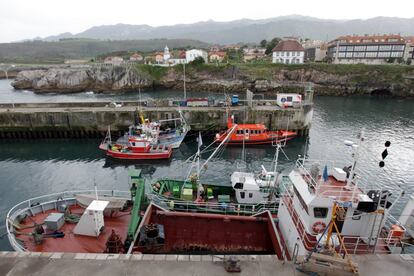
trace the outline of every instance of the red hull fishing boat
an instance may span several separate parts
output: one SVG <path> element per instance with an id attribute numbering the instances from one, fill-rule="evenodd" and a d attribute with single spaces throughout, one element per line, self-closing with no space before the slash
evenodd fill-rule
<path id="1" fill-rule="evenodd" d="M 99 149 L 105 151 L 107 156 L 118 159 L 131 160 L 145 160 L 168 159 L 172 156 L 172 147 L 163 145 L 154 145 L 155 138 L 145 134 L 141 134 L 140 136 L 132 136 L 128 138 L 128 143 L 124 144 L 114 143 L 111 142 L 110 132 L 108 129 L 108 134 L 102 143 L 100 144 Z"/>
<path id="2" fill-rule="evenodd" d="M 274 144 L 290 140 L 297 136 L 296 132 L 286 130 L 270 131 L 262 124 L 237 124 L 237 128 L 230 137 L 227 143 L 234 145 L 257 145 Z M 216 142 L 218 143 L 222 142 L 227 135 L 229 130 L 234 126 L 234 116 L 228 117 L 227 127 L 228 129 L 226 131 L 216 134 Z"/>

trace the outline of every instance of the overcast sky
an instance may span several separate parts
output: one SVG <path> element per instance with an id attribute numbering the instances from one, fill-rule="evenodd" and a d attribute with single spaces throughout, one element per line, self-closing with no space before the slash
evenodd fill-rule
<path id="1" fill-rule="evenodd" d="M 414 0 L 395 0 L 388 2 L 377 0 L 296 0 L 292 1 L 262 0 L 247 1 L 219 0 L 175 0 L 171 1 L 139 0 L 47 0 L 3 0 L 0 4 L 0 42 L 8 42 L 37 37 L 42 37 L 59 34 L 65 32 L 77 33 L 98 25 L 107 25 L 120 23 L 131 24 L 146 24 L 154 26 L 199 22 L 211 19 L 217 21 L 229 21 L 242 18 L 260 19 L 285 15 L 297 14 L 327 19 L 351 19 L 360 18 L 365 19 L 378 16 L 414 17 Z"/>

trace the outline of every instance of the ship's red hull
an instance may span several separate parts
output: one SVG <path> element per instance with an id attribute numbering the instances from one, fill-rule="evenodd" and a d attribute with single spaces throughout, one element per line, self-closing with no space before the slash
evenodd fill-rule
<path id="1" fill-rule="evenodd" d="M 288 141 L 296 137 L 297 133 L 295 132 L 280 130 L 282 131 L 268 132 L 257 135 L 252 134 L 250 135 L 244 135 L 232 134 L 226 144 L 233 145 L 266 145 L 274 143 L 279 143 L 283 142 Z M 222 142 L 225 138 L 227 134 L 227 131 L 216 138 L 216 142 L 218 143 Z"/>
<path id="2" fill-rule="evenodd" d="M 105 151 L 106 155 L 113 158 L 117 159 L 130 160 L 149 160 L 168 159 L 171 157 L 172 153 L 172 148 L 170 147 L 152 147 L 145 151 L 138 152 L 134 151 L 115 151 L 111 149 L 105 144 L 101 144 L 98 148 L 104 151 Z"/>

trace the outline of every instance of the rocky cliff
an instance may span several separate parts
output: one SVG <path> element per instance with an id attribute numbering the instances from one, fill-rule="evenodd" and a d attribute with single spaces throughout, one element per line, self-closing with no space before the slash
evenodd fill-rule
<path id="1" fill-rule="evenodd" d="M 186 73 L 186 85 L 188 90 L 199 91 L 214 91 L 231 93 L 236 92 L 243 92 L 247 89 L 257 92 L 274 92 L 285 91 L 296 92 L 303 91 L 303 86 L 311 81 L 315 86 L 316 94 L 327 95 L 356 95 L 368 94 L 387 95 L 399 97 L 414 97 L 414 66 L 385 65 L 379 66 L 355 65 L 306 64 L 302 65 L 245 64 L 241 65 L 208 65 L 188 66 Z M 183 76 L 182 67 L 158 67 L 143 65 L 134 67 L 109 67 L 71 68 L 53 68 L 45 70 L 27 70 L 19 72 L 12 84 L 16 89 L 28 89 L 39 93 L 46 92 L 69 92 L 92 91 L 98 92 L 135 91 L 139 88 L 148 90 L 160 88 L 183 89 Z"/>

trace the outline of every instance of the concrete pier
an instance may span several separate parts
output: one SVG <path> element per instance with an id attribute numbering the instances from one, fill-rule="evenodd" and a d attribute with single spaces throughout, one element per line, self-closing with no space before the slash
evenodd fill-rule
<path id="1" fill-rule="evenodd" d="M 162 106 L 149 106 L 138 108 L 137 102 L 123 103 L 122 107 L 109 107 L 109 103 L 95 103 L 36 103 L 14 104 L 0 104 L 0 139 L 24 139 L 100 137 L 104 136 L 109 125 L 116 136 L 126 130 L 130 125 L 138 123 L 139 108 L 146 118 L 153 120 L 171 119 L 178 116 L 178 107 Z M 307 135 L 311 124 L 313 110 L 312 105 L 304 105 L 297 108 L 281 108 L 275 105 L 265 105 L 249 107 L 245 106 L 225 107 L 179 107 L 194 131 L 218 131 L 226 128 L 227 114 L 234 114 L 237 123 L 264 123 L 270 130 L 283 129 L 295 130 L 300 135 Z"/>
<path id="2" fill-rule="evenodd" d="M 224 268 L 223 258 L 229 256 L 217 255 L 148 255 L 89 254 L 61 253 L 32 253 L 0 252 L 0 275 L 18 276 L 35 275 L 49 276 L 62 275 L 138 275 L 150 275 L 154 276 L 161 275 L 179 276 L 184 275 L 230 275 Z M 404 276 L 412 275 L 412 270 L 414 266 L 414 255 L 400 255 L 396 254 L 384 255 L 369 255 L 351 256 L 358 265 L 359 275 L 373 276 L 393 275 Z M 281 262 L 271 255 L 239 255 L 241 272 L 233 275 L 282 275 L 308 275 L 298 271 L 292 262 Z M 337 271 L 334 276 L 340 276 L 341 272 Z"/>

